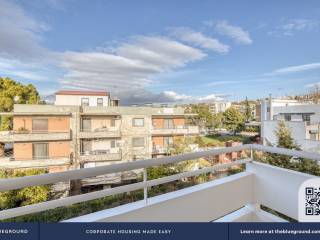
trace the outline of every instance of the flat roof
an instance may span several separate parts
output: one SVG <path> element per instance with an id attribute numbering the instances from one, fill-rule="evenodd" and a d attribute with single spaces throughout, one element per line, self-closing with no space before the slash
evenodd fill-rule
<path id="1" fill-rule="evenodd" d="M 84 91 L 76 90 L 78 91 L 72 90 L 61 90 L 57 92 L 56 91 L 55 95 L 76 95 L 93 96 L 109 96 L 109 92 L 103 91 Z"/>

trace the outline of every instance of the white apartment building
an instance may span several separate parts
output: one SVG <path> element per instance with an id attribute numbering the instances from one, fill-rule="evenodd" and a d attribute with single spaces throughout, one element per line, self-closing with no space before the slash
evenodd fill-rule
<path id="1" fill-rule="evenodd" d="M 216 114 L 221 112 L 225 112 L 227 109 L 231 107 L 231 102 L 221 101 L 214 101 L 209 103 L 208 103 L 210 111 L 212 114 Z"/>
<path id="2" fill-rule="evenodd" d="M 319 152 L 320 150 L 320 139 L 319 135 L 320 121 L 320 105 L 317 104 L 305 103 L 294 100 L 276 99 L 270 98 L 261 102 L 261 135 L 264 145 L 277 145 L 277 138 L 275 133 L 278 127 L 279 121 L 285 121 L 286 125 L 290 128 L 292 137 L 301 148 L 306 151 Z"/>

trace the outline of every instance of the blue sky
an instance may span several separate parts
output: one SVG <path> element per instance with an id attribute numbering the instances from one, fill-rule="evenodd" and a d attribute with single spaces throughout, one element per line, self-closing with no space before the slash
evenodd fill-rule
<path id="1" fill-rule="evenodd" d="M 49 95 L 60 89 L 101 89 L 109 91 L 122 99 L 125 104 L 152 102 L 206 101 L 223 97 L 232 100 L 241 100 L 247 96 L 251 99 L 266 97 L 270 93 L 276 96 L 309 92 L 315 85 L 320 85 L 320 1 L 314 1 L 270 1 L 261 2 L 255 1 L 128 1 L 94 0 L 90 1 L 60 0 L 48 0 L 18 1 L 0 0 L 0 76 L 8 76 L 25 83 L 34 83 L 42 95 Z"/>

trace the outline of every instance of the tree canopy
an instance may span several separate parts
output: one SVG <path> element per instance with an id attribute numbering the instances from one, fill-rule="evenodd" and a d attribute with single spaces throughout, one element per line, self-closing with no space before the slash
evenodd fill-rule
<path id="1" fill-rule="evenodd" d="M 192 122 L 197 125 L 203 127 L 212 127 L 213 119 L 213 117 L 211 113 L 208 105 L 204 104 L 192 104 L 191 107 L 191 113 L 195 113 L 198 115 L 191 118 Z"/>
<path id="2" fill-rule="evenodd" d="M 24 85 L 9 78 L 1 78 L 0 76 L 0 111 L 3 112 L 9 112 L 13 110 L 13 107 L 14 103 L 23 104 L 36 104 L 40 101 L 40 97 L 38 92 L 34 86 L 32 84 Z"/>
<path id="3" fill-rule="evenodd" d="M 9 112 L 13 111 L 13 107 L 15 103 L 20 104 L 35 104 L 39 103 L 40 99 L 39 93 L 36 89 L 32 84 L 24 85 L 9 78 L 0 78 L 0 112 Z M 12 118 L 10 117 L 0 117 L 0 130 L 8 130 L 11 128 L 11 124 Z"/>
<path id="4" fill-rule="evenodd" d="M 230 107 L 225 111 L 223 115 L 224 117 L 224 125 L 226 128 L 234 133 L 239 132 L 243 129 L 244 123 L 244 118 L 242 114 L 236 108 L 232 107 Z"/>

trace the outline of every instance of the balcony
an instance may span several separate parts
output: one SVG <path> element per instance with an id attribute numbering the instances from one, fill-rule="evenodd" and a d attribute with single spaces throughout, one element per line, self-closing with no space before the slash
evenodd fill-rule
<path id="1" fill-rule="evenodd" d="M 67 140 L 71 140 L 71 135 L 70 131 L 60 132 L 62 131 L 34 131 L 30 132 L 26 130 L 27 131 L 8 131 L 0 132 L 0 142 L 21 142 L 42 141 L 52 141 Z"/>
<path id="2" fill-rule="evenodd" d="M 315 176 L 277 167 L 255 161 L 253 157 L 253 151 L 266 152 L 298 157 L 320 161 L 320 155 L 318 154 L 252 144 L 239 146 L 217 149 L 155 159 L 144 160 L 70 171 L 58 173 L 46 174 L 35 176 L 0 180 L 0 191 L 13 190 L 31 186 L 49 184 L 64 181 L 89 178 L 109 174 L 117 174 L 138 169 L 145 169 L 143 181 L 114 188 L 101 190 L 84 194 L 36 204 L 0 211 L 0 220 L 6 219 L 47 210 L 127 192 L 144 189 L 144 199 L 131 203 L 66 220 L 70 222 L 174 222 L 180 221 L 185 222 L 208 222 L 212 221 L 223 222 L 229 221 L 278 222 L 284 222 L 285 220 L 261 209 L 262 205 L 294 219 L 298 219 L 298 193 L 300 185 L 305 181 Z M 230 163 L 220 164 L 156 179 L 148 180 L 146 172 L 149 167 L 176 163 L 184 161 L 239 151 L 245 151 L 249 153 L 249 158 L 240 159 Z M 148 197 L 148 188 L 174 181 L 229 168 L 241 164 L 245 164 L 245 171 L 236 174 L 153 197 Z"/>
<path id="3" fill-rule="evenodd" d="M 152 130 L 152 134 L 155 135 L 195 135 L 199 134 L 199 127 L 197 126 L 171 126 L 173 127 L 163 128 L 153 128 Z"/>
<path id="4" fill-rule="evenodd" d="M 93 129 L 95 130 L 89 129 L 82 129 L 79 134 L 79 138 L 85 139 L 100 138 L 117 138 L 121 137 L 120 130 L 118 129 L 111 129 L 105 128 L 101 128 L 99 129 Z"/>
<path id="5" fill-rule="evenodd" d="M 38 168 L 54 166 L 62 166 L 69 165 L 71 160 L 67 157 L 57 157 L 42 159 L 15 159 L 11 157 L 7 157 L 9 158 L 0 158 L 0 169 L 11 169 L 32 168 Z"/>
<path id="6" fill-rule="evenodd" d="M 85 162 L 96 162 L 113 161 L 120 161 L 122 157 L 121 151 L 120 150 L 117 152 L 113 153 L 108 150 L 97 150 L 93 151 L 87 151 L 83 153 L 81 153 L 80 157 L 80 161 Z"/>

